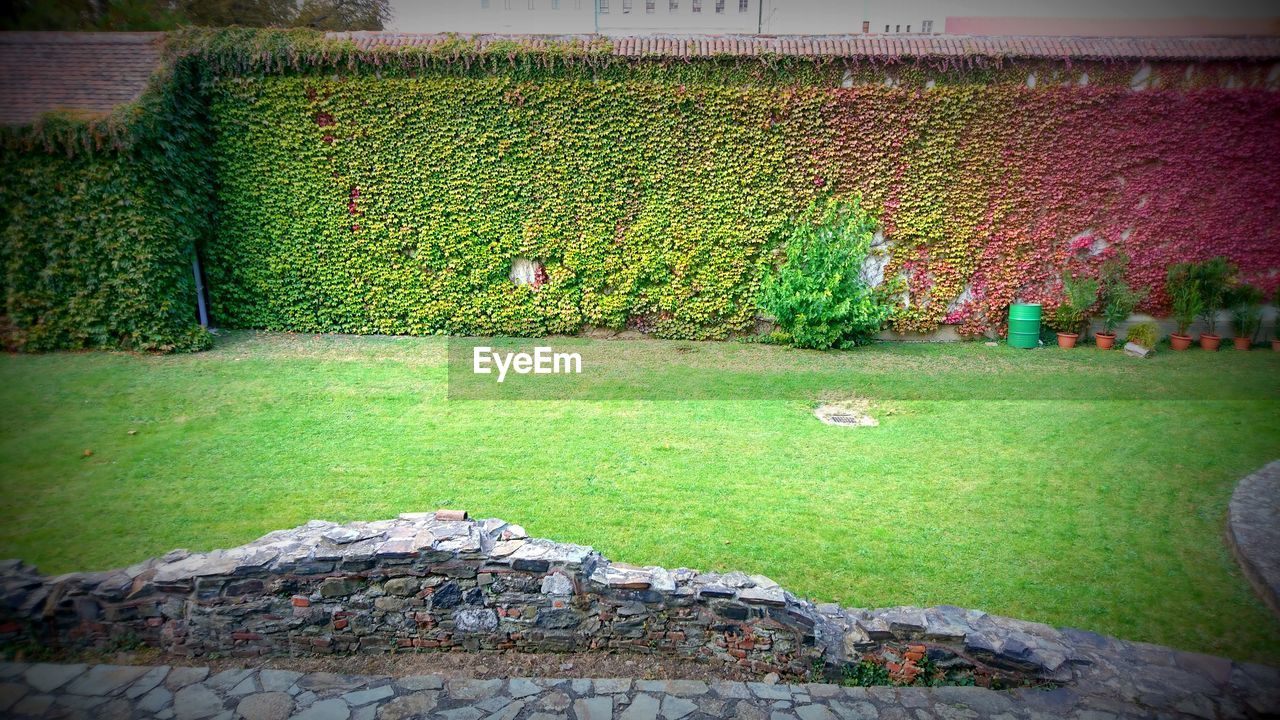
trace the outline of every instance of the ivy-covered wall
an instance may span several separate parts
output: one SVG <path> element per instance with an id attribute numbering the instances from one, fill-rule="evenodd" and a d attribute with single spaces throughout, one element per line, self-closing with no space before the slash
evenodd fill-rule
<path id="1" fill-rule="evenodd" d="M 1131 255 L 1130 281 L 1155 288 L 1145 309 L 1163 311 L 1161 280 L 1169 262 L 1226 254 L 1263 286 L 1274 287 L 1280 262 L 1280 94 L 1262 87 L 1220 88 L 1228 68 L 1045 63 L 993 68 L 862 67 L 843 75 L 840 66 L 804 63 L 751 76 L 738 62 L 634 63 L 632 68 L 539 69 L 514 61 L 478 68 L 446 63 L 404 72 L 402 66 L 335 73 L 237 73 L 216 83 L 211 104 L 222 224 L 207 253 L 214 318 L 235 327 L 374 333 L 538 334 L 576 331 L 584 325 L 641 328 L 667 337 L 718 338 L 750 329 L 758 311 L 752 301 L 761 275 L 777 257 L 771 239 L 778 227 L 820 193 L 861 194 L 881 218 L 886 240 L 884 294 L 900 304 L 891 321 L 898 331 L 931 331 L 945 321 L 973 333 L 1000 326 L 1008 303 L 1018 298 L 1055 304 L 1062 271 L 1091 272 L 1113 251 Z M 545 262 L 549 278 L 538 288 L 512 285 L 507 273 L 517 257 Z M 1146 75 L 1140 92 L 1129 87 L 1136 71 Z"/>
<path id="2" fill-rule="evenodd" d="M 675 59 L 615 57 L 606 43 L 531 46 L 458 40 L 427 48 L 366 48 L 313 33 L 227 30 L 180 33 L 170 37 L 164 71 L 139 103 L 106 120 L 45 124 L 4 135 L 0 223 L 5 311 L 19 346 L 169 349 L 200 346 L 189 260 L 197 249 L 204 264 L 213 323 L 225 327 L 369 333 L 541 334 L 578 331 L 585 326 L 628 327 L 679 338 L 721 338 L 750 330 L 758 313 L 754 299 L 762 274 L 782 257 L 777 230 L 820 195 L 861 195 L 882 223 L 882 295 L 897 305 L 890 324 L 900 331 L 928 331 L 948 322 L 971 334 L 999 327 L 1010 300 L 1056 303 L 1062 271 L 1091 272 L 1113 252 L 1128 253 L 1130 282 L 1154 287 L 1142 310 L 1165 311 L 1161 281 L 1168 263 L 1225 254 L 1268 291 L 1280 283 L 1280 99 L 1270 64 L 1029 61 L 982 57 L 941 59 L 756 57 Z M 539 287 L 513 285 L 507 275 L 520 257 L 545 264 Z"/>

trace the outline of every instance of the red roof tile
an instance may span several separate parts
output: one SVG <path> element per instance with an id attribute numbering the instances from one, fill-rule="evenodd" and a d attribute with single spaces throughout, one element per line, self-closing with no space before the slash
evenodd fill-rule
<path id="1" fill-rule="evenodd" d="M 843 58 L 915 58 L 973 56 L 1057 59 L 1172 60 L 1235 60 L 1271 61 L 1280 59 L 1280 38 L 1093 38 L 868 35 L 826 36 L 657 36 L 608 38 L 614 55 L 625 57 L 671 57 L 780 55 Z M 0 124 L 27 124 L 43 112 L 60 108 L 101 114 L 136 98 L 145 88 L 160 59 L 161 33 L 86 33 L 20 32 L 0 34 Z M 453 39 L 454 35 L 375 32 L 331 33 L 330 37 L 351 39 L 360 49 L 432 46 Z M 480 47 L 514 40 L 532 47 L 543 47 L 552 41 L 596 42 L 600 36 L 549 36 L 481 35 L 474 38 Z"/>
<path id="2" fill-rule="evenodd" d="M 51 110 L 66 109 L 98 114 L 135 99 L 145 88 L 160 59 L 160 33 L 94 33 L 14 32 L 0 34 L 0 124 L 24 124 Z"/>

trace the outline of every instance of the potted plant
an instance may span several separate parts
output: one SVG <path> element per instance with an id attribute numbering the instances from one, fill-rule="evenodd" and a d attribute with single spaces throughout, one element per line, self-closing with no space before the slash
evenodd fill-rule
<path id="1" fill-rule="evenodd" d="M 1081 330 L 1088 318 L 1087 312 L 1096 300 L 1099 282 L 1095 279 L 1073 277 L 1065 273 L 1062 278 L 1064 297 L 1055 310 L 1051 326 L 1057 333 L 1059 347 L 1069 349 L 1074 347 L 1079 337 Z"/>
<path id="2" fill-rule="evenodd" d="M 1229 288 L 1225 298 L 1231 314 L 1231 325 L 1234 333 L 1233 340 L 1235 349 L 1248 351 L 1261 325 L 1262 312 L 1261 305 L 1263 296 L 1261 291 L 1251 285 L 1240 283 Z"/>
<path id="3" fill-rule="evenodd" d="M 1154 348 L 1159 338 L 1159 328 L 1154 322 L 1140 322 L 1129 327 L 1126 333 L 1126 343 L 1132 343 L 1148 350 Z"/>
<path id="4" fill-rule="evenodd" d="M 1223 257 L 1216 257 L 1192 266 L 1192 275 L 1198 285 L 1202 302 L 1201 315 L 1207 331 L 1199 336 L 1202 349 L 1215 351 L 1219 348 L 1221 336 L 1217 334 L 1217 318 L 1219 313 L 1225 306 L 1230 281 L 1236 272 L 1235 267 Z"/>
<path id="5" fill-rule="evenodd" d="M 1148 289 L 1134 290 L 1122 279 L 1129 260 L 1124 254 L 1118 254 L 1103 264 L 1100 279 L 1102 298 L 1101 315 L 1105 330 L 1094 334 L 1098 349 L 1107 350 L 1112 348 L 1116 338 L 1115 329 L 1129 317 L 1137 306 L 1146 296 Z"/>
<path id="6" fill-rule="evenodd" d="M 1189 263 L 1177 263 L 1168 269 L 1166 280 L 1166 290 L 1171 300 L 1171 310 L 1177 329 L 1170 337 L 1171 348 L 1176 351 L 1185 351 L 1190 347 L 1192 340 L 1189 328 L 1203 309 L 1203 301 L 1200 290 L 1192 271 L 1193 265 Z"/>

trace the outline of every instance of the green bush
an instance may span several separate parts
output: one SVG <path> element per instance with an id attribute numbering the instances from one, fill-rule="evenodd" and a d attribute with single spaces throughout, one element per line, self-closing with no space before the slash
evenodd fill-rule
<path id="1" fill-rule="evenodd" d="M 1101 315 L 1106 333 L 1110 334 L 1133 313 L 1137 306 L 1148 295 L 1148 288 L 1134 289 L 1123 279 L 1129 260 L 1125 254 L 1119 254 L 1104 263 L 1100 275 L 1100 284 L 1102 296 Z"/>
<path id="2" fill-rule="evenodd" d="M 165 202 L 168 192 L 142 164 L 127 155 L 112 153 L 74 156 L 8 152 L 0 163 L 5 179 L 0 195 L 7 216 L 0 232 L 0 255 L 4 308 L 12 327 L 6 345 L 28 351 L 98 348 L 152 351 L 188 351 L 208 347 L 208 333 L 196 325 L 196 309 L 189 234 Z"/>
<path id="3" fill-rule="evenodd" d="M 1088 318 L 1088 312 L 1096 301 L 1100 284 L 1097 279 L 1073 276 L 1066 272 L 1062 277 L 1063 297 L 1056 308 L 1050 325 L 1060 333 L 1080 333 Z"/>
<path id="4" fill-rule="evenodd" d="M 761 285 L 759 306 L 774 318 L 791 345 L 812 349 L 844 348 L 869 342 L 887 319 L 890 308 L 880 302 L 862 273 L 877 222 L 862 206 L 859 197 L 849 202 L 832 201 L 811 206 L 806 215 L 783 230 L 786 260 L 778 270 L 767 275 Z"/>
<path id="5" fill-rule="evenodd" d="M 1215 257 L 1209 260 L 1190 265 L 1190 274 L 1197 286 L 1202 300 L 1201 317 L 1205 324 L 1207 335 L 1217 335 L 1217 316 L 1220 311 L 1227 307 L 1228 301 L 1227 295 L 1230 290 L 1231 281 L 1237 273 L 1237 268 L 1224 257 Z"/>
<path id="6" fill-rule="evenodd" d="M 1235 337 L 1252 339 L 1258 332 L 1261 326 L 1262 318 L 1262 304 L 1264 296 L 1261 290 L 1249 284 L 1240 283 L 1230 286 L 1224 296 L 1224 301 L 1231 314 L 1231 325 Z"/>
<path id="7" fill-rule="evenodd" d="M 1198 283 L 1193 273 L 1194 263 L 1177 263 L 1169 267 L 1166 276 L 1166 290 L 1170 298 L 1172 314 L 1177 326 L 1176 334 L 1186 336 L 1189 329 L 1204 308 L 1204 300 Z"/>
<path id="8" fill-rule="evenodd" d="M 1125 341 L 1133 343 L 1148 348 L 1153 348 L 1159 339 L 1159 328 L 1154 322 L 1142 322 L 1130 326 L 1127 331 Z"/>

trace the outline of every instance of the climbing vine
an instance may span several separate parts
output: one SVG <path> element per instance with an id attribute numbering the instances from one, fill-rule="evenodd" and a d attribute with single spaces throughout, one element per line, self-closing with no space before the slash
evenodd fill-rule
<path id="1" fill-rule="evenodd" d="M 673 338 L 721 338 L 753 327 L 759 281 L 784 255 L 769 239 L 818 195 L 860 196 L 882 224 L 876 247 L 881 296 L 895 303 L 891 326 L 902 331 L 928 331 L 949 322 L 972 334 L 998 327 L 1011 300 L 1056 302 L 1063 270 L 1090 274 L 1115 251 L 1129 255 L 1128 282 L 1155 287 L 1143 309 L 1163 313 L 1167 302 L 1159 282 L 1169 262 L 1225 255 L 1266 287 L 1280 281 L 1280 96 L 1259 64 L 1032 61 L 998 57 L 837 59 L 792 57 L 626 58 L 613 55 L 608 41 L 528 44 L 454 39 L 428 47 L 372 48 L 314 33 L 227 30 L 178 32 L 168 39 L 166 76 L 140 103 L 106 120 L 49 122 L 6 137 L 7 159 L 34 187 L 71 172 L 138 201 L 130 218 L 144 236 L 180 249 L 196 246 L 205 265 L 214 322 L 223 326 L 370 333 L 538 334 L 579 331 L 583 326 L 635 327 Z M 68 310 L 63 295 L 19 294 L 20 274 L 45 263 L 15 237 L 35 238 L 40 214 L 64 219 L 71 208 L 30 193 L 4 214 L 6 294 L 10 318 L 25 328 Z M 156 307 L 183 308 L 168 337 L 189 322 L 193 301 L 177 269 Z M 538 263 L 540 283 L 516 286 L 507 275 L 520 258 Z"/>

